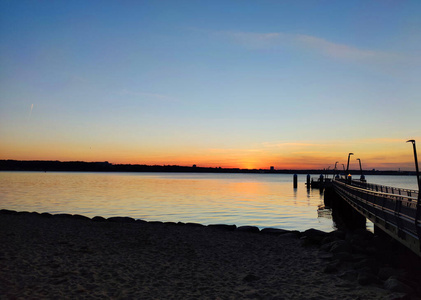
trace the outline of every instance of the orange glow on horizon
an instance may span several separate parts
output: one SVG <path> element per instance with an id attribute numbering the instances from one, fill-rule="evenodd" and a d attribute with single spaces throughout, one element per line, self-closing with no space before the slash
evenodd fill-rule
<path id="1" fill-rule="evenodd" d="M 385 170 L 406 170 L 411 171 L 415 170 L 412 147 L 403 140 L 378 140 L 370 141 L 360 140 L 350 144 L 338 143 L 300 143 L 266 144 L 257 146 L 253 149 L 212 149 L 188 147 L 163 150 L 162 148 L 144 147 L 137 146 L 104 144 L 91 147 L 83 144 L 48 143 L 40 144 L 35 143 L 30 147 L 23 143 L 7 144 L 0 145 L 0 159 L 33 160 L 84 161 L 88 162 L 107 161 L 113 164 L 171 165 L 222 168 L 258 169 L 269 169 L 272 165 L 276 170 L 333 169 L 336 161 L 338 161 L 337 169 L 342 169 L 342 164 L 346 165 L 348 152 L 353 152 L 350 163 L 350 169 L 359 169 L 357 158 L 361 159 L 363 169 L 368 170 L 374 169 Z"/>

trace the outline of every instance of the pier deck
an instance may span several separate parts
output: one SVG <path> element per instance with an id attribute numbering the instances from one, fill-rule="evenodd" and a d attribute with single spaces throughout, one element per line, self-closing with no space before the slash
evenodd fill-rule
<path id="1" fill-rule="evenodd" d="M 346 201 L 356 210 L 371 221 L 378 227 L 398 241 L 409 248 L 421 257 L 421 206 L 420 195 L 418 191 L 378 185 L 353 180 L 337 179 L 332 181 L 332 186 L 336 194 Z"/>

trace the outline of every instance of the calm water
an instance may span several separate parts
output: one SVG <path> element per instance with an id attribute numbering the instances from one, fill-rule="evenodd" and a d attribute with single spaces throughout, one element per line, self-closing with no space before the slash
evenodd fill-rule
<path id="1" fill-rule="evenodd" d="M 0 208 L 22 211 L 81 214 L 91 217 L 98 216 L 127 216 L 152 221 L 195 222 L 205 224 L 220 223 L 242 225 L 254 225 L 261 228 L 268 227 L 301 230 L 312 228 L 329 231 L 334 228 L 329 212 L 318 212 L 318 207 L 323 204 L 323 197 L 318 190 L 307 190 L 304 183 L 306 179 L 305 175 L 298 175 L 299 187 L 294 189 L 292 183 L 292 174 L 237 174 L 155 173 L 94 173 L 72 172 L 0 172 Z M 417 189 L 415 176 L 367 176 L 368 182 L 412 189 Z"/>

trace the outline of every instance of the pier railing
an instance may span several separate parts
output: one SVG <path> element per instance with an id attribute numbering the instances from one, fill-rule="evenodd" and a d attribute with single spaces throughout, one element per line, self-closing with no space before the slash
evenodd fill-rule
<path id="1" fill-rule="evenodd" d="M 349 181 L 342 179 L 337 179 L 333 181 L 334 191 L 358 211 L 390 235 L 404 244 L 421 256 L 421 208 L 418 200 L 419 194 L 417 191 L 378 185 L 355 181 Z"/>
<path id="2" fill-rule="evenodd" d="M 364 189 L 368 189 L 373 191 L 380 192 L 388 194 L 388 193 L 393 194 L 412 197 L 418 198 L 418 191 L 414 190 L 399 188 L 381 185 L 374 184 L 363 182 L 357 180 L 353 180 L 352 179 L 351 184 L 352 185 L 364 188 Z"/>

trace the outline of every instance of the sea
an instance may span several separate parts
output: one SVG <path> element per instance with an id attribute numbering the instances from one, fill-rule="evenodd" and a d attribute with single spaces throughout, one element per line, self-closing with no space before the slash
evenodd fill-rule
<path id="1" fill-rule="evenodd" d="M 268 227 L 302 231 L 311 228 L 327 231 L 331 231 L 335 229 L 330 210 L 323 207 L 323 193 L 317 189 L 306 189 L 306 175 L 298 175 L 298 188 L 293 188 L 293 174 L 249 174 L 237 173 L 231 174 L 209 173 L 106 173 L 84 172 L 0 172 L 0 208 L 19 211 L 79 214 L 90 217 L 99 216 L 107 217 L 118 216 L 125 216 L 148 221 L 177 222 L 209 224 L 235 224 L 239 226 L 249 225 L 264 228 Z M 396 187 L 418 190 L 416 176 L 366 175 L 367 182 Z M 319 174 L 312 174 L 312 178 L 318 178 Z"/>

